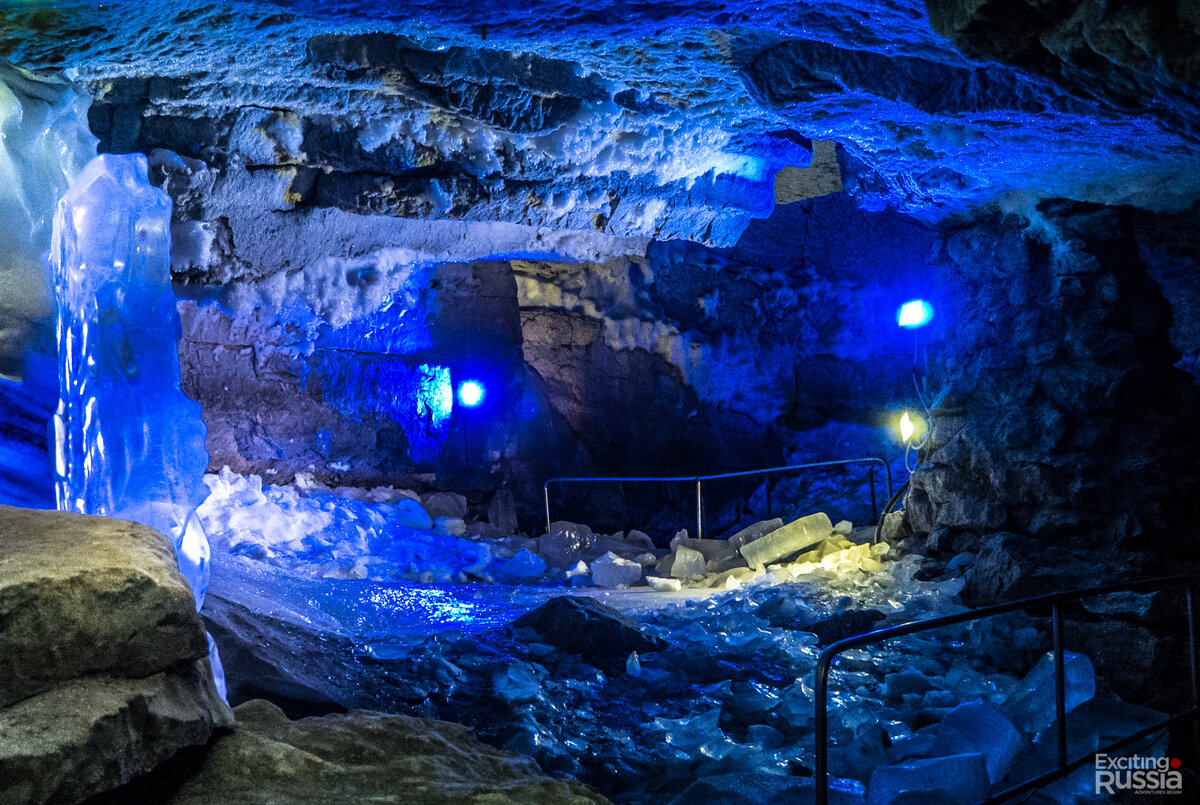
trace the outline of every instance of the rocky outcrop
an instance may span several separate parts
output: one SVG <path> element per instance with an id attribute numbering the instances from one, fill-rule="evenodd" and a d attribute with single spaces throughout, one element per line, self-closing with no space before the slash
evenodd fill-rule
<path id="1" fill-rule="evenodd" d="M 1024 218 L 995 216 L 961 228 L 948 239 L 945 281 L 959 287 L 947 340 L 928 355 L 935 422 L 926 466 L 915 475 L 905 508 L 912 526 L 939 552 L 982 551 L 971 574 L 976 601 L 1122 578 L 1153 555 L 1196 558 L 1184 537 L 1196 517 L 1196 488 L 1200 481 L 1195 430 L 1185 426 L 1200 405 L 1200 389 L 1175 365 L 1180 357 L 1170 342 L 1171 309 L 1141 260 L 1128 211 L 1046 202 Z"/>
<path id="2" fill-rule="evenodd" d="M 660 650 L 664 645 L 662 641 L 649 637 L 618 612 L 590 598 L 571 596 L 556 596 L 538 608 L 521 616 L 510 627 L 515 630 L 525 630 L 539 641 L 554 646 L 570 655 L 578 655 L 583 661 L 610 672 L 624 667 L 626 659 L 630 653 Z"/>
<path id="3" fill-rule="evenodd" d="M 0 800 L 16 803 L 75 802 L 118 786 L 150 770 L 185 747 L 206 743 L 216 730 L 232 726 L 232 714 L 217 693 L 208 664 L 206 637 L 189 588 L 178 572 L 170 541 L 150 528 L 124 521 L 0 507 L 0 668 Z"/>
<path id="4" fill-rule="evenodd" d="M 449 805 L 462 802 L 485 802 L 500 805 L 599 805 L 608 801 L 574 781 L 556 780 L 539 771 L 534 762 L 479 743 L 466 728 L 454 724 L 362 711 L 289 721 L 280 709 L 261 699 L 236 708 L 237 731 L 217 741 L 197 773 L 166 801 L 174 805 L 231 805 L 268 802 L 355 802 L 396 800 L 424 805 Z"/>
<path id="5" fill-rule="evenodd" d="M 1097 0 L 1069 3 L 1050 3 L 1026 0 L 926 0 L 931 24 L 936 32 L 951 39 L 957 48 L 970 56 L 1017 66 L 1052 80 L 1075 96 L 1099 101 L 1110 107 L 1164 117 L 1175 125 L 1195 131 L 1198 109 L 1194 95 L 1186 89 L 1200 78 L 1200 16 L 1190 3 L 1110 3 Z M 1158 97 L 1168 102 L 1146 105 L 1148 97 Z"/>

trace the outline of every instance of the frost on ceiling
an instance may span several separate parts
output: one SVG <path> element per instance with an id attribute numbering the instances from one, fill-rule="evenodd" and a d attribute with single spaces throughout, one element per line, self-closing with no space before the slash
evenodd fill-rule
<path id="1" fill-rule="evenodd" d="M 867 209 L 887 206 L 933 220 L 1020 192 L 1171 211 L 1189 207 L 1200 193 L 1196 137 L 1197 15 L 1182 4 L 1080 2 L 1049 7 L 1033 0 L 796 0 L 750 3 L 524 2 L 198 2 L 148 3 L 120 0 L 100 6 L 81 2 L 20 3 L 0 11 L 0 54 L 25 66 L 65 68 L 96 92 L 95 126 L 110 150 L 150 150 L 157 145 L 206 163 L 215 195 L 232 174 L 223 159 L 258 171 L 228 189 L 258 193 L 281 208 L 297 205 L 399 217 L 510 222 L 631 237 L 681 237 L 728 246 L 750 219 L 770 212 L 777 173 L 809 165 L 813 141 L 836 141 L 842 150 L 839 181 Z"/>

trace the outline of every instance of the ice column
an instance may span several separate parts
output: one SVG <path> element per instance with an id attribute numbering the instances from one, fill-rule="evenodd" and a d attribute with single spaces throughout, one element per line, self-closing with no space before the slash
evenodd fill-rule
<path id="1" fill-rule="evenodd" d="M 141 154 L 117 155 L 104 154 L 89 163 L 60 202 L 54 223 L 51 252 L 57 308 L 60 398 L 54 422 L 56 496 L 59 510 L 124 518 L 156 528 L 173 540 L 180 571 L 192 588 L 199 609 L 209 581 L 209 545 L 195 512 L 208 494 L 203 479 L 207 464 L 206 433 L 198 405 L 181 393 L 177 345 L 180 328 L 170 278 L 170 198 L 149 184 L 147 158 Z M 214 670 L 223 689 L 214 650 Z"/>

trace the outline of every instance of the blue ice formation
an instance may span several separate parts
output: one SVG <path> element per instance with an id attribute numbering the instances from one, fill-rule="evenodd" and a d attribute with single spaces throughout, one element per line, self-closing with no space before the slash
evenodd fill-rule
<path id="1" fill-rule="evenodd" d="M 147 158 L 142 154 L 119 155 L 104 154 L 89 163 L 60 202 L 54 223 L 51 252 L 57 308 L 60 400 L 53 421 L 56 496 L 59 510 L 129 519 L 156 528 L 173 541 L 180 571 L 193 590 L 198 608 L 202 605 L 210 576 L 208 540 L 194 512 L 208 494 L 203 479 L 207 463 L 206 432 L 198 404 L 182 395 L 177 350 L 179 324 L 169 271 L 171 201 L 165 192 L 149 185 Z M 223 689 L 214 649 L 214 671 Z"/>

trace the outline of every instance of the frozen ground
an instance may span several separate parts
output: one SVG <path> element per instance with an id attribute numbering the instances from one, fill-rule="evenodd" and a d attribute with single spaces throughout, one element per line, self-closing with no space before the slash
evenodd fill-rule
<path id="1" fill-rule="evenodd" d="M 216 478 L 206 517 L 215 550 L 212 593 L 217 602 L 234 601 L 274 627 L 316 635 L 320 645 L 352 655 L 353 669 L 313 673 L 327 681 L 330 701 L 344 701 L 348 684 L 369 689 L 369 706 L 464 722 L 487 741 L 533 756 L 546 770 L 578 777 L 618 803 L 804 802 L 811 796 L 813 763 L 813 671 L 821 646 L 849 634 L 960 609 L 960 579 L 918 580 L 921 559 L 831 535 L 802 555 L 733 576 L 721 570 L 680 581 L 680 589 L 598 588 L 553 567 L 564 545 L 587 557 L 620 541 L 564 526 L 568 540 L 452 536 L 459 523 L 422 523 L 413 495 L 386 490 L 260 489 L 252 479 Z M 831 770 L 840 782 L 836 803 L 890 802 L 888 791 L 935 786 L 966 802 L 1049 767 L 1054 758 L 1047 633 L 1042 621 L 1014 615 L 1001 622 L 981 622 L 848 653 L 838 663 L 831 683 Z M 1120 702 L 1084 655 L 1069 654 L 1071 756 L 1148 724 L 1161 714 Z M 564 593 L 593 599 L 617 611 L 571 627 L 571 646 L 541 627 L 512 623 Z M 1091 767 L 1031 798 L 1040 803 L 1093 801 Z M 534 567 L 545 556 L 546 568 L 525 578 L 541 584 L 453 583 L 464 578 L 504 578 L 509 562 Z M 643 579 L 678 560 L 680 549 L 698 541 L 679 540 L 641 569 Z M 620 644 L 635 628 L 655 642 L 636 652 Z M 1161 735 L 1136 748 L 1163 753 Z M 428 581 L 370 581 L 389 573 Z M 426 503 L 435 510 L 455 503 L 442 499 Z M 212 504 L 230 500 L 223 513 Z"/>

